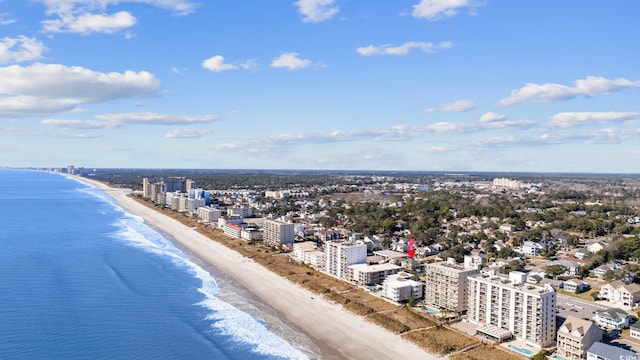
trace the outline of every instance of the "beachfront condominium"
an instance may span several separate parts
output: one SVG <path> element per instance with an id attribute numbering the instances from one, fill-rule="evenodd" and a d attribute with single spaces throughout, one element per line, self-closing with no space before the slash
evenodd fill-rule
<path id="1" fill-rule="evenodd" d="M 450 259 L 444 262 L 439 262 L 425 265 L 425 272 L 424 277 L 426 286 L 425 287 L 424 301 L 428 305 L 454 312 L 461 313 L 466 312 L 467 308 L 467 299 L 468 277 L 474 275 L 479 274 L 479 270 L 477 266 L 471 265 L 467 262 L 464 264 L 457 264 L 455 259 Z"/>
<path id="2" fill-rule="evenodd" d="M 349 240 L 348 241 L 338 242 L 328 241 L 324 243 L 326 256 L 325 265 L 325 272 L 338 278 L 341 279 L 347 280 L 348 270 L 348 266 L 356 264 L 362 264 L 366 263 L 367 248 L 365 244 L 359 244 Z"/>
<path id="3" fill-rule="evenodd" d="M 294 223 L 286 223 L 274 220 L 265 220 L 263 228 L 263 241 L 265 245 L 276 247 L 280 247 L 284 246 L 292 248 L 295 239 L 294 228 Z"/>
<path id="4" fill-rule="evenodd" d="M 556 292 L 548 283 L 544 287 L 526 284 L 526 273 L 512 271 L 507 279 L 488 274 L 479 274 L 468 278 L 468 308 L 467 317 L 470 322 L 483 325 L 491 325 L 508 331 L 516 338 L 539 347 L 546 347 L 552 345 L 556 339 L 556 312 Z"/>

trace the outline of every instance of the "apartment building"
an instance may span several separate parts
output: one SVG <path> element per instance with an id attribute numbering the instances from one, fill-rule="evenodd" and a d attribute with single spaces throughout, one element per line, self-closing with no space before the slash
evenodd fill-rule
<path id="1" fill-rule="evenodd" d="M 402 269 L 400 266 L 388 263 L 376 264 L 372 265 L 364 264 L 358 264 L 347 266 L 347 278 L 351 281 L 359 285 L 364 286 L 379 284 L 381 284 L 388 276 L 399 273 Z"/>
<path id="2" fill-rule="evenodd" d="M 387 277 L 382 284 L 383 290 L 382 288 L 381 295 L 396 302 L 401 302 L 406 301 L 412 298 L 416 300 L 423 299 L 425 283 L 414 280 L 413 275 L 401 271 L 400 273 L 394 274 Z"/>
<path id="3" fill-rule="evenodd" d="M 632 310 L 640 300 L 640 285 L 635 283 L 627 284 L 621 281 L 616 281 L 603 285 L 600 291 L 599 296 L 620 307 L 625 310 Z"/>
<path id="4" fill-rule="evenodd" d="M 594 343 L 602 340 L 602 331 L 591 321 L 578 318 L 569 315 L 558 330 L 557 337 L 557 347 L 556 352 L 561 356 L 568 360 L 573 360 L 584 359 L 587 355 L 587 351 Z"/>
<path id="5" fill-rule="evenodd" d="M 207 207 L 199 207 L 197 210 L 197 215 L 201 220 L 209 222 L 216 222 L 221 215 L 221 210 L 213 208 Z"/>
<path id="6" fill-rule="evenodd" d="M 551 346 L 556 340 L 555 312 L 556 306 L 556 294 L 554 289 L 548 284 L 543 287 L 526 283 L 526 273 L 512 271 L 507 279 L 488 274 L 481 274 L 468 277 L 468 309 L 467 316 L 470 322 L 483 325 L 492 325 L 507 330 L 516 338 L 541 347 Z"/>
<path id="7" fill-rule="evenodd" d="M 479 269 L 475 266 L 465 267 L 465 264 L 456 264 L 455 260 L 453 259 L 444 262 L 433 263 L 425 265 L 425 272 L 424 276 L 425 282 L 425 288 L 424 299 L 427 304 L 438 308 L 461 313 L 467 311 L 467 299 L 468 277 L 474 275 L 479 274 Z"/>
<path id="8" fill-rule="evenodd" d="M 356 264 L 362 264 L 366 263 L 367 248 L 365 244 L 360 244 L 350 241 L 343 242 L 325 242 L 325 253 L 326 257 L 325 266 L 325 272 L 340 279 L 347 280 L 347 267 Z"/>
<path id="9" fill-rule="evenodd" d="M 265 245 L 277 247 L 286 246 L 292 248 L 295 238 L 294 231 L 294 223 L 286 223 L 274 220 L 265 220 L 263 228 L 263 241 Z"/>

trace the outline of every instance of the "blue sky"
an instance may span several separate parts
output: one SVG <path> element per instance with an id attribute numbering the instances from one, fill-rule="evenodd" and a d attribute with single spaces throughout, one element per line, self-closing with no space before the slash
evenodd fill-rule
<path id="1" fill-rule="evenodd" d="M 524 1 L 502 0 L 286 0 L 0 0 L 0 166 L 54 166 L 183 168 L 330 169 L 589 172 L 638 172 L 640 163 L 640 1 L 550 0 Z"/>

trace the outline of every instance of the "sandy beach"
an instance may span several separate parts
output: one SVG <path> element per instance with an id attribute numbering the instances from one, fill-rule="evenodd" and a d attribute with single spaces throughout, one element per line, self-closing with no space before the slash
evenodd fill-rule
<path id="1" fill-rule="evenodd" d="M 268 270 L 262 266 L 232 250 L 208 238 L 183 224 L 141 204 L 128 197 L 129 190 L 112 188 L 100 182 L 84 178 L 75 178 L 84 182 L 97 187 L 116 200 L 129 213 L 140 216 L 151 226 L 169 234 L 182 245 L 201 259 L 217 268 L 248 289 L 261 301 L 270 306 L 284 316 L 286 321 L 301 329 L 314 343 L 320 349 L 322 359 L 439 359 L 436 356 L 426 353 L 415 345 L 365 320 L 345 310 L 341 306 L 329 302 Z"/>

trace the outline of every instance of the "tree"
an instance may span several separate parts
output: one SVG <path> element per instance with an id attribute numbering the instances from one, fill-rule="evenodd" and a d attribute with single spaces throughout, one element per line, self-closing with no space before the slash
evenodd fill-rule
<path id="1" fill-rule="evenodd" d="M 553 264 L 555 265 L 549 265 L 545 267 L 545 271 L 547 275 L 553 276 L 554 279 L 557 279 L 557 276 L 564 274 L 568 269 L 566 266 L 557 264 Z"/>
<path id="2" fill-rule="evenodd" d="M 533 357 L 533 360 L 546 360 L 548 355 L 550 355 L 550 352 L 546 350 L 542 349 Z"/>

